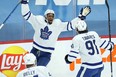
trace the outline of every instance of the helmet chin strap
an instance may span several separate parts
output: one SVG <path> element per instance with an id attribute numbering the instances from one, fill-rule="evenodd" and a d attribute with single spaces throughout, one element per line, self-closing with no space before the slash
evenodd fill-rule
<path id="1" fill-rule="evenodd" d="M 47 17 L 45 16 L 44 15 L 45 19 L 45 22 L 48 23 Z"/>

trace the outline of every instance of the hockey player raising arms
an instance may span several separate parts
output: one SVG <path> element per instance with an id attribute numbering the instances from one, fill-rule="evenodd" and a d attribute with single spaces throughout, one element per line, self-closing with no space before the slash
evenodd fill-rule
<path id="1" fill-rule="evenodd" d="M 76 77 L 102 77 L 100 76 L 101 74 L 102 69 L 103 71 L 104 66 L 102 60 L 100 48 L 102 48 L 107 49 L 111 51 L 114 47 L 114 43 L 113 42 L 109 42 L 106 40 L 100 38 L 98 34 L 94 31 L 88 31 L 86 23 L 83 21 L 78 22 L 76 25 L 75 23 L 76 29 L 79 34 L 74 37 L 72 41 L 71 51 L 65 56 L 65 60 L 67 63 L 71 63 L 73 61 L 77 58 L 78 58 L 79 54 L 81 57 L 81 63 L 82 61 L 81 67 Z"/>
<path id="2" fill-rule="evenodd" d="M 88 8 L 88 6 L 82 9 L 80 14 L 78 15 L 80 16 L 74 19 L 70 22 L 63 22 L 59 19 L 54 19 L 55 13 L 53 10 L 47 9 L 44 14 L 44 16 L 39 15 L 37 16 L 33 15 L 30 11 L 27 0 L 21 0 L 22 7 L 21 5 L 22 13 L 23 17 L 30 23 L 35 31 L 33 39 L 33 47 L 31 51 L 31 53 L 32 53 L 36 56 L 37 60 L 37 65 L 45 66 L 49 63 L 51 55 L 51 54 L 55 49 L 55 44 L 57 40 L 59 35 L 62 31 L 66 31 L 70 30 L 75 29 L 74 24 L 81 20 L 85 19 L 85 17 L 89 14 L 91 10 L 89 6 Z"/>

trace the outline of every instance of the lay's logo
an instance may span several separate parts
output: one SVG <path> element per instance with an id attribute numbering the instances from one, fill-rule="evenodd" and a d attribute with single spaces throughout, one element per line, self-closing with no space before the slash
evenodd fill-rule
<path id="1" fill-rule="evenodd" d="M 11 46 L 7 48 L 3 51 L 1 56 L 0 57 L 0 71 L 6 75 L 8 77 L 16 77 L 16 76 L 19 71 L 24 69 L 25 67 L 24 61 L 23 58 L 23 56 L 28 52 L 26 51 L 22 48 L 18 46 Z"/>
<path id="2" fill-rule="evenodd" d="M 17 71 L 23 69 L 25 65 L 24 65 L 23 61 L 24 63 L 23 59 L 23 55 L 15 54 L 16 55 L 12 54 L 4 54 L 0 57 L 2 57 L 1 60 L 0 64 L 1 62 L 1 70 L 4 70 L 9 69 L 15 71 Z"/>

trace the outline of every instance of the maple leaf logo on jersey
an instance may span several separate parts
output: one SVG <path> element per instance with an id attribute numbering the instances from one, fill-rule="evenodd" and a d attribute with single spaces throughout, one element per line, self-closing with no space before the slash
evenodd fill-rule
<path id="1" fill-rule="evenodd" d="M 49 31 L 49 29 L 47 25 L 44 29 L 41 29 L 41 33 L 40 37 L 45 40 L 48 40 L 50 35 L 51 35 L 52 31 Z"/>

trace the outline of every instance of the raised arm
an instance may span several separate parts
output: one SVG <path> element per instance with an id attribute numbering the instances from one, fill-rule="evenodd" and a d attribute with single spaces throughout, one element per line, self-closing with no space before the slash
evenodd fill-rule
<path id="1" fill-rule="evenodd" d="M 91 8 L 88 6 L 86 6 L 80 10 L 80 15 L 79 13 L 78 17 L 74 18 L 70 23 L 72 23 L 73 30 L 74 28 L 75 30 L 75 24 L 79 23 L 78 22 L 78 21 L 85 20 L 87 16 L 88 15 L 89 15 L 91 11 Z"/>
<path id="2" fill-rule="evenodd" d="M 31 23 L 34 28 L 36 25 L 37 20 L 35 16 L 35 15 L 32 14 L 29 8 L 28 1 L 26 0 L 21 0 L 21 9 L 22 15 L 25 19 L 26 20 L 30 23 Z"/>
<path id="3" fill-rule="evenodd" d="M 79 23 L 78 22 L 78 21 L 85 20 L 87 15 L 89 15 L 91 11 L 91 8 L 88 6 L 84 6 L 86 7 L 82 8 L 78 16 L 79 17 L 74 18 L 72 21 L 68 22 L 65 22 L 61 24 L 64 26 L 63 32 L 64 31 L 69 31 L 75 29 L 75 24 Z"/>

